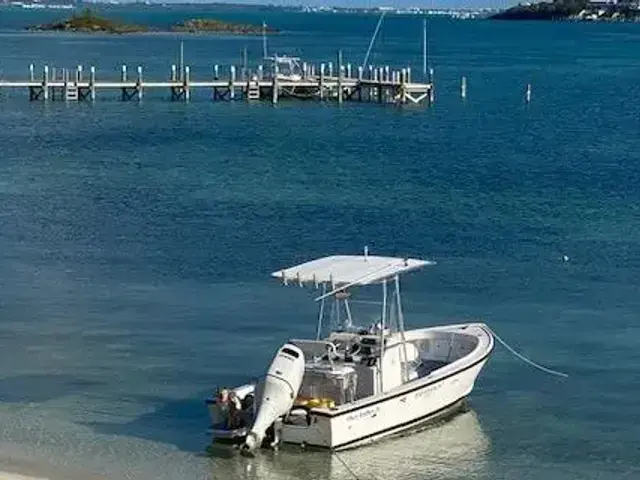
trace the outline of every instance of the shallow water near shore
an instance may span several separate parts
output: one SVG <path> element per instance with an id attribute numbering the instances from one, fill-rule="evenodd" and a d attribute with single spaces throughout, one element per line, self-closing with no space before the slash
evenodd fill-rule
<path id="1" fill-rule="evenodd" d="M 636 479 L 640 474 L 637 446 L 640 427 L 634 423 L 640 363 L 640 238 L 638 124 L 639 32 L 631 25 L 432 21 L 433 56 L 437 85 L 435 106 L 426 108 L 282 102 L 278 105 L 211 102 L 203 91 L 187 105 L 167 101 L 167 91 L 147 95 L 142 103 L 120 103 L 114 94 L 100 92 L 96 104 L 28 103 L 26 92 L 0 92 L 0 445 L 7 464 L 56 468 L 50 473 L 83 471 L 110 479 L 349 479 L 347 467 L 363 478 L 426 479 Z M 283 287 L 269 277 L 271 271 L 322 255 L 360 252 L 367 244 L 371 253 L 433 258 L 438 264 L 404 279 L 405 314 L 409 327 L 482 319 L 520 352 L 571 377 L 563 380 L 530 368 L 497 346 L 469 399 L 470 411 L 437 428 L 342 454 L 339 459 L 308 452 L 265 453 L 251 462 L 230 453 L 206 454 L 208 417 L 202 400 L 218 385 L 234 385 L 258 375 L 285 339 L 314 334 L 316 317 L 312 291 Z M 27 34 L 17 29 L 46 18 L 0 12 L 0 69 L 4 78 L 24 78 L 29 63 L 67 66 L 97 64 L 99 73 L 116 78 L 120 64 L 144 64 L 148 77 L 166 78 L 177 53 L 177 35 L 117 37 Z M 269 23 L 281 20 L 285 33 L 270 40 L 272 48 L 319 61 L 332 61 L 339 46 L 354 64 L 361 62 L 377 17 L 270 13 Z M 261 51 L 260 39 L 199 36 L 185 38 L 185 47 L 194 77 L 208 75 L 212 64 L 238 63 L 244 45 L 254 57 Z M 374 63 L 411 63 L 420 74 L 420 19 L 389 17 L 373 55 Z M 129 9 L 124 18 L 182 18 L 192 13 L 136 13 Z M 460 76 L 468 76 L 468 100 L 460 100 Z M 524 105 L 524 85 L 533 84 L 533 102 Z"/>

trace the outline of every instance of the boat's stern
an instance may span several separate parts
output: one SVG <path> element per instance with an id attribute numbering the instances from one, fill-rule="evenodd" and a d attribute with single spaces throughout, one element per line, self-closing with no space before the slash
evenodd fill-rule
<path id="1" fill-rule="evenodd" d="M 254 404 L 255 386 L 251 384 L 247 384 L 229 390 L 225 393 L 236 397 L 240 403 L 241 409 L 236 412 L 233 419 L 230 418 L 228 405 L 223 404 L 220 400 L 220 390 L 215 395 L 205 398 L 205 404 L 209 414 L 211 422 L 207 432 L 211 434 L 213 442 L 232 443 L 241 443 L 246 437 L 248 428 L 253 420 L 254 414 Z"/>

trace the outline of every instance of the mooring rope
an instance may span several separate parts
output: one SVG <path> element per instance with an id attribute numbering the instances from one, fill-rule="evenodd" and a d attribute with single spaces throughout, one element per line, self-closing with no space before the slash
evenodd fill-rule
<path id="1" fill-rule="evenodd" d="M 567 378 L 570 376 L 565 373 L 550 369 L 539 364 L 521 354 L 516 351 L 511 347 L 495 333 L 495 331 L 487 326 L 486 328 L 490 331 L 495 338 L 500 343 L 510 352 L 515 356 L 523 361 L 536 368 L 544 372 L 561 377 Z"/>
<path id="2" fill-rule="evenodd" d="M 339 452 L 334 452 L 333 454 L 340 462 L 353 477 L 356 480 L 360 480 L 360 478 L 348 465 L 341 457 L 338 453 Z"/>

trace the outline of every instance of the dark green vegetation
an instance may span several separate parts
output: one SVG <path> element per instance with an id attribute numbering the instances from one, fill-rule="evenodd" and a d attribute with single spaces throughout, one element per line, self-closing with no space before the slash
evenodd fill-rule
<path id="1" fill-rule="evenodd" d="M 594 3 L 587 0 L 556 0 L 552 2 L 543 2 L 528 4 L 521 4 L 498 13 L 488 18 L 500 20 L 565 20 L 588 21 L 632 21 L 640 19 L 640 11 L 635 8 L 634 2 L 624 2 L 616 4 Z"/>
<path id="2" fill-rule="evenodd" d="M 179 32 L 188 32 L 192 33 L 203 32 L 214 32 L 238 34 L 261 34 L 264 28 L 260 25 L 227 23 L 216 19 L 191 19 L 173 26 L 171 30 Z M 267 27 L 265 30 L 266 33 L 278 33 L 277 29 Z"/>
<path id="3" fill-rule="evenodd" d="M 75 14 L 68 19 L 63 21 L 27 27 L 29 30 L 46 31 L 88 32 L 122 34 L 127 33 L 146 32 L 158 30 L 145 25 L 135 25 L 103 17 L 86 8 L 82 13 Z M 187 33 L 209 32 L 239 34 L 260 34 L 264 31 L 261 25 L 240 24 L 230 23 L 215 19 L 191 19 L 170 27 L 170 31 Z M 277 29 L 266 27 L 265 33 L 278 33 Z"/>
<path id="4" fill-rule="evenodd" d="M 69 19 L 59 22 L 39 25 L 28 27 L 29 30 L 46 31 L 90 32 L 115 33 L 123 33 L 146 32 L 151 30 L 149 27 L 141 25 L 134 25 L 115 20 L 107 19 L 96 14 L 89 9 L 85 9 L 82 13 L 72 15 Z"/>

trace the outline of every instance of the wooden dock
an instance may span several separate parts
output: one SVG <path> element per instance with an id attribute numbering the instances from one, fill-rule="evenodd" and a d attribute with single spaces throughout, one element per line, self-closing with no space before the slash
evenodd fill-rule
<path id="1" fill-rule="evenodd" d="M 371 66 L 352 68 L 351 64 L 342 65 L 340 54 L 335 70 L 331 62 L 317 65 L 303 63 L 300 76 L 282 75 L 276 67 L 267 72 L 263 65 L 259 65 L 253 70 L 231 66 L 224 69 L 217 65 L 212 66 L 210 79 L 191 79 L 190 67 L 186 65 L 172 65 L 167 80 L 144 80 L 143 66 L 138 66 L 132 76 L 124 64 L 113 80 L 99 81 L 94 65 L 87 69 L 80 65 L 73 69 L 43 67 L 41 75 L 36 76 L 34 65 L 30 65 L 27 79 L 15 81 L 0 79 L 0 89 L 23 89 L 28 91 L 30 101 L 64 100 L 68 102 L 77 101 L 95 101 L 99 92 L 118 92 L 123 101 L 142 100 L 145 90 L 165 89 L 173 101 L 189 101 L 194 90 L 204 90 L 211 92 L 211 99 L 215 101 L 245 100 L 250 101 L 268 100 L 274 103 L 286 98 L 318 100 L 351 101 L 405 104 L 431 103 L 433 99 L 433 83 L 413 83 L 410 67 L 392 71 L 389 67 L 375 67 Z"/>

